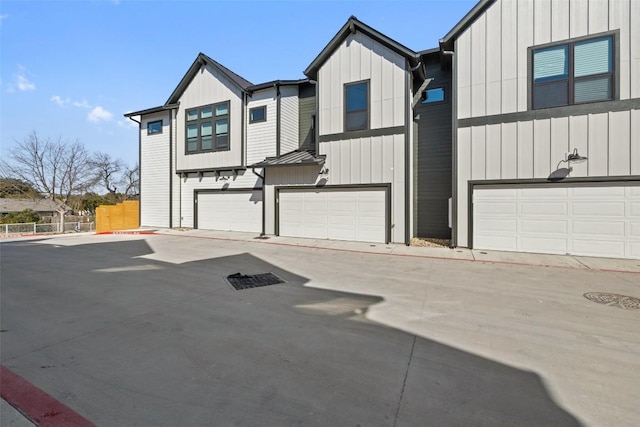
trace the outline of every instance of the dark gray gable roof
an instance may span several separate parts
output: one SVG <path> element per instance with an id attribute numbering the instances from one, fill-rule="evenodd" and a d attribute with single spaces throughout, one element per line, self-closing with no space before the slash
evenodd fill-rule
<path id="1" fill-rule="evenodd" d="M 496 0 L 480 0 L 441 40 L 440 41 L 441 49 L 452 49 L 452 42 L 475 21 L 489 6 L 493 4 Z"/>
<path id="2" fill-rule="evenodd" d="M 166 104 L 168 105 L 159 106 L 142 110 L 132 112 L 124 114 L 124 117 L 130 118 L 131 117 L 150 114 L 161 112 L 177 108 L 180 104 Z"/>
<path id="3" fill-rule="evenodd" d="M 395 52 L 412 60 L 416 63 L 416 53 L 412 50 L 399 43 L 376 30 L 360 21 L 355 16 L 351 16 L 343 26 L 320 53 L 305 70 L 303 73 L 311 79 L 317 79 L 317 71 L 324 63 L 350 34 L 359 31 L 387 47 Z"/>
<path id="4" fill-rule="evenodd" d="M 314 165 L 320 165 L 324 164 L 326 157 L 325 155 L 315 156 L 311 150 L 301 150 L 299 149 L 282 155 L 278 157 L 268 157 L 264 160 L 250 166 L 254 168 L 259 168 L 277 166 L 291 166 Z"/>
<path id="5" fill-rule="evenodd" d="M 209 65 L 217 69 L 221 72 L 243 91 L 247 92 L 248 88 L 253 85 L 252 83 L 230 70 L 206 55 L 200 52 L 198 56 L 169 98 L 164 106 L 177 103 L 180 97 L 202 65 Z"/>
<path id="6" fill-rule="evenodd" d="M 308 83 L 310 79 L 301 79 L 297 80 L 276 80 L 250 86 L 246 89 L 250 92 L 252 92 L 276 86 L 293 86 Z"/>

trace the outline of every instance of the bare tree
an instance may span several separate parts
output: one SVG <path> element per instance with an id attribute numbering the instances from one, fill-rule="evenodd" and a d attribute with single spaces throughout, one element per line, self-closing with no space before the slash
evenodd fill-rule
<path id="1" fill-rule="evenodd" d="M 126 167 L 123 174 L 122 182 L 125 189 L 124 193 L 126 198 L 129 199 L 135 198 L 139 195 L 140 191 L 140 185 L 139 166 L 137 163 L 132 167 Z"/>
<path id="2" fill-rule="evenodd" d="M 91 161 L 91 165 L 95 173 L 96 181 L 102 185 L 109 193 L 116 194 L 118 189 L 117 185 L 125 181 L 124 176 L 126 173 L 126 169 L 122 160 L 112 158 L 110 154 L 98 152 L 93 155 Z M 123 168 L 125 173 L 121 175 Z"/>
<path id="3" fill-rule="evenodd" d="M 90 165 L 88 152 L 82 143 L 78 142 L 71 143 L 65 142 L 60 139 L 40 138 L 35 131 L 21 141 L 16 141 L 13 147 L 8 150 L 8 158 L 0 161 L 0 174 L 5 178 L 16 178 L 26 182 L 32 186 L 41 194 L 55 200 L 66 202 L 70 195 L 84 191 L 93 185 L 95 181 Z"/>

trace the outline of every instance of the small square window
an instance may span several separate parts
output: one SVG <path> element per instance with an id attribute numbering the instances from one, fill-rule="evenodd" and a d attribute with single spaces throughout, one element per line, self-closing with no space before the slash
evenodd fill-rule
<path id="1" fill-rule="evenodd" d="M 266 121 L 266 106 L 262 106 L 260 107 L 252 108 L 249 113 L 250 119 L 250 123 L 253 123 Z"/>
<path id="2" fill-rule="evenodd" d="M 202 107 L 200 111 L 200 118 L 204 119 L 212 117 L 213 113 L 212 107 Z"/>
<path id="3" fill-rule="evenodd" d="M 228 114 L 228 103 L 222 103 L 224 104 L 220 104 L 215 107 L 216 110 L 215 115 L 218 116 L 223 116 Z"/>
<path id="4" fill-rule="evenodd" d="M 149 122 L 147 123 L 147 127 L 148 135 L 162 133 L 162 120 L 156 120 L 158 121 Z"/>
<path id="5" fill-rule="evenodd" d="M 191 109 L 193 110 L 188 110 L 186 113 L 186 120 L 189 121 L 197 120 L 198 118 L 198 110 L 196 109 Z"/>
<path id="6" fill-rule="evenodd" d="M 445 91 L 444 87 L 434 88 L 425 90 L 423 94 L 423 99 L 422 103 L 425 104 L 436 103 L 445 101 Z"/>

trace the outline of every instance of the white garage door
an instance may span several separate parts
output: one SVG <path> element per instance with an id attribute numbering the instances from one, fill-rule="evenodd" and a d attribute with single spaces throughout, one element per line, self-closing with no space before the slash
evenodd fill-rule
<path id="1" fill-rule="evenodd" d="M 212 192 L 213 193 L 199 192 L 197 198 L 197 226 L 199 229 L 222 230 L 250 232 L 261 232 L 262 228 L 262 190 L 248 191 L 230 191 Z"/>
<path id="2" fill-rule="evenodd" d="M 366 189 L 320 189 L 298 190 L 281 190 L 279 196 L 279 235 L 284 236 L 386 243 L 386 188 L 368 188 Z"/>
<path id="3" fill-rule="evenodd" d="M 640 258 L 640 185 L 625 183 L 590 184 L 560 184 L 541 186 L 510 185 L 500 186 L 476 186 L 473 192 L 473 248 L 484 249 L 625 258 Z"/>

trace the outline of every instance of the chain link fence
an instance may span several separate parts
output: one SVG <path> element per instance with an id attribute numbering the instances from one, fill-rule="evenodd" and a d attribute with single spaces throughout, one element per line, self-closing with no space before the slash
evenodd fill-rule
<path id="1" fill-rule="evenodd" d="M 90 222 L 86 223 L 82 222 L 65 222 L 62 226 L 62 231 L 60 223 L 26 223 L 4 224 L 0 224 L 0 236 L 5 237 L 15 235 L 42 234 L 55 234 L 79 232 L 95 232 L 95 222 Z"/>

